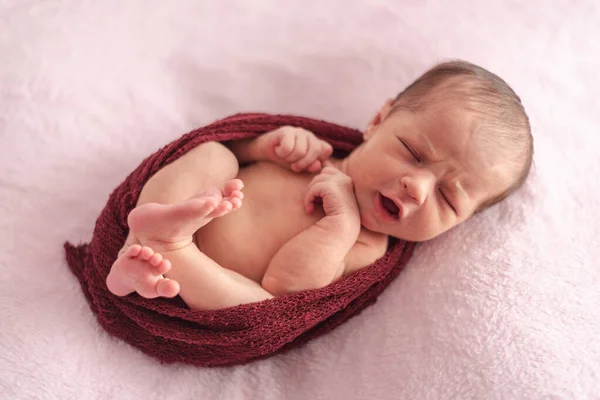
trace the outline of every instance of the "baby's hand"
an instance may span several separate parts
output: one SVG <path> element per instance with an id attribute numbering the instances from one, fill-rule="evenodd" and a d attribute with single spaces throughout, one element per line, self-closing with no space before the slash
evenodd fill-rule
<path id="1" fill-rule="evenodd" d="M 261 149 L 266 158 L 279 164 L 288 165 L 293 171 L 298 172 L 302 171 L 315 172 L 321 171 L 322 163 L 329 159 L 333 152 L 332 146 L 325 141 L 318 138 L 311 132 L 301 128 L 289 126 L 284 126 L 280 128 L 265 134 L 260 137 Z"/>
<path id="2" fill-rule="evenodd" d="M 324 167 L 320 174 L 313 178 L 308 187 L 308 191 L 304 202 L 305 210 L 309 215 L 313 212 L 315 203 L 322 202 L 323 208 L 327 217 L 332 217 L 341 216 L 344 226 L 348 228 L 347 223 L 351 231 L 356 231 L 357 236 L 360 229 L 360 219 L 358 207 L 355 197 L 353 184 L 351 178 L 333 166 L 329 163 L 325 163 Z"/>

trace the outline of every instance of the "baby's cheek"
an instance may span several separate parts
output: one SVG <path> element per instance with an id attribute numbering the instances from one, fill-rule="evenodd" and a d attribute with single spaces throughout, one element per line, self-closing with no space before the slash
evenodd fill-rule
<path id="1" fill-rule="evenodd" d="M 443 211 L 445 212 L 440 212 L 440 216 L 439 218 L 440 224 L 444 229 L 442 230 L 448 230 L 454 227 L 463 221 L 457 219 L 455 214 L 451 211 Z"/>
<path id="2" fill-rule="evenodd" d="M 429 211 L 424 209 L 420 219 L 411 221 L 411 227 L 416 241 L 423 241 L 431 239 L 451 228 L 452 222 L 446 217 L 441 214 L 438 209 L 432 207 Z"/>

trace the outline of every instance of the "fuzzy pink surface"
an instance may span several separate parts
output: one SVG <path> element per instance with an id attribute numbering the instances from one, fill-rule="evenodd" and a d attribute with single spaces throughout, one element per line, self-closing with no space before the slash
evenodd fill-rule
<path id="1" fill-rule="evenodd" d="M 594 1 L 396 1 L 351 2 L 345 1 L 144 1 L 0 0 L 0 395 L 1 399 L 48 398 L 240 399 L 545 398 L 600 398 L 600 135 L 600 49 L 596 39 L 600 34 L 600 6 Z M 218 369 L 160 364 L 130 346 L 109 336 L 99 327 L 65 261 L 62 242 L 87 242 L 109 194 L 146 156 L 190 130 L 236 112 L 295 113 L 361 129 L 386 98 L 393 96 L 433 63 L 456 56 L 482 65 L 504 77 L 522 98 L 531 118 L 536 141 L 535 167 L 528 184 L 511 199 L 442 236 L 418 247 L 409 265 L 371 307 L 336 330 L 284 355 L 242 366 Z"/>

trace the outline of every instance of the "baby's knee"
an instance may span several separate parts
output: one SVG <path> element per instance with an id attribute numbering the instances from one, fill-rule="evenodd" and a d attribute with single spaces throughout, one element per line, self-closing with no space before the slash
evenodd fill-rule
<path id="1" fill-rule="evenodd" d="M 195 152 L 194 157 L 195 162 L 199 168 L 205 171 L 209 171 L 213 174 L 219 174 L 223 180 L 227 180 L 235 178 L 238 174 L 239 170 L 239 164 L 237 159 L 231 150 L 221 143 L 214 141 L 201 144 L 190 152 Z"/>
<path id="2" fill-rule="evenodd" d="M 195 147 L 171 163 L 165 166 L 149 179 L 144 186 L 138 200 L 138 205 L 150 202 L 165 204 L 170 204 L 182 201 L 203 190 L 216 187 L 222 187 L 225 182 L 237 177 L 239 169 L 237 159 L 229 149 L 220 143 L 216 142 L 206 142 Z"/>

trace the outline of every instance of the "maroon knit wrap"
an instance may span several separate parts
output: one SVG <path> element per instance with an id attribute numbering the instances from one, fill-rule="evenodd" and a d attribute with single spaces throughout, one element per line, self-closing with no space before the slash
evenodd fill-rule
<path id="1" fill-rule="evenodd" d="M 374 303 L 377 297 L 400 272 L 411 256 L 415 244 L 395 241 L 384 257 L 371 266 L 349 275 L 326 287 L 216 311 L 202 311 L 190 310 L 181 299 L 146 299 L 136 294 L 118 298 L 107 290 L 105 279 L 128 233 L 127 216 L 134 207 L 144 183 L 161 168 L 201 143 L 208 141 L 228 141 L 253 137 L 285 125 L 291 125 L 306 128 L 333 145 L 337 152 L 349 152 L 362 142 L 361 132 L 322 121 L 293 116 L 258 114 L 238 114 L 193 131 L 172 142 L 144 160 L 110 195 L 108 202 L 97 221 L 91 243 L 75 246 L 65 243 L 66 255 L 69 266 L 80 282 L 84 293 L 101 326 L 109 333 L 122 339 L 146 353 L 164 362 L 178 362 L 204 366 L 221 366 L 244 363 L 259 358 L 263 358 L 302 344 L 333 329 L 368 306 Z"/>

